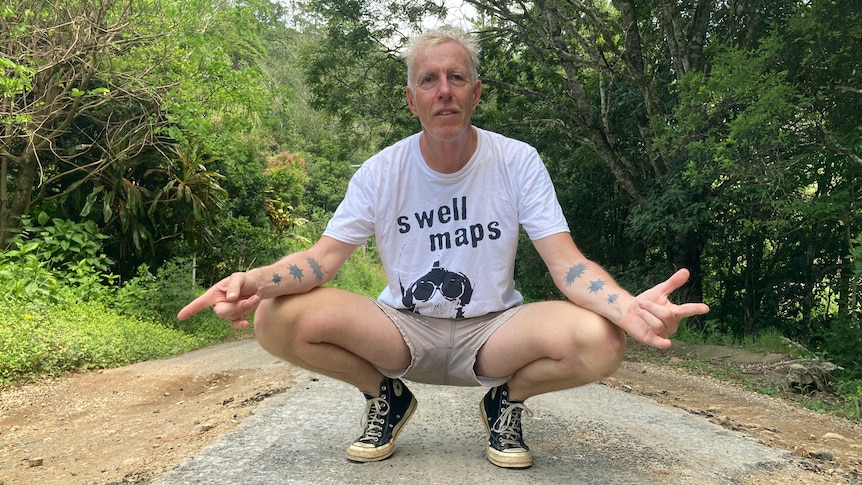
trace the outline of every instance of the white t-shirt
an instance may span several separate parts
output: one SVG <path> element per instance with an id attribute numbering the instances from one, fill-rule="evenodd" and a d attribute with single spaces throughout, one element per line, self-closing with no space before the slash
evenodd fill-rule
<path id="1" fill-rule="evenodd" d="M 514 265 L 520 224 L 533 240 L 569 230 L 547 171 L 535 149 L 528 144 L 477 128 L 478 142 L 476 151 L 465 167 L 456 173 L 444 174 L 431 170 L 421 155 L 417 133 L 383 150 L 366 161 L 351 179 L 344 199 L 323 234 L 349 244 L 363 244 L 374 233 L 389 285 L 379 296 L 379 300 L 396 308 L 406 308 L 423 315 L 441 318 L 469 318 L 507 309 L 522 303 L 524 298 L 514 288 Z"/>

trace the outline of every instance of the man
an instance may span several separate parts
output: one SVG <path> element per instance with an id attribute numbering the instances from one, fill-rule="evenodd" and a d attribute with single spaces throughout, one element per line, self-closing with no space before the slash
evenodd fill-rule
<path id="1" fill-rule="evenodd" d="M 473 39 L 457 29 L 445 29 L 418 36 L 406 50 L 408 107 L 421 121 L 422 131 L 387 148 L 365 162 L 352 179 L 344 199 L 319 240 L 310 249 L 286 256 L 277 263 L 225 278 L 179 312 L 180 320 L 212 305 L 216 314 L 239 328 L 247 327 L 247 316 L 255 311 L 254 326 L 260 345 L 274 355 L 312 371 L 349 383 L 364 393 L 367 400 L 363 433 L 347 450 L 348 460 L 363 462 L 386 459 L 393 453 L 396 439 L 418 404 L 403 380 L 450 385 L 482 385 L 490 388 L 479 406 L 489 439 L 486 454 L 491 462 L 505 468 L 531 467 L 532 457 L 522 435 L 521 417 L 527 397 L 597 381 L 615 372 L 625 354 L 625 332 L 650 345 L 666 349 L 682 318 L 708 312 L 706 304 L 673 305 L 666 297 L 689 279 L 686 269 L 635 298 L 624 290 L 598 265 L 586 258 L 574 244 L 548 175 L 535 149 L 525 144 L 472 126 L 470 118 L 480 99 L 482 85 L 478 76 L 478 47 Z M 321 287 L 371 235 L 375 236 L 389 284 L 376 301 L 338 289 Z M 558 286 L 569 300 L 524 304 L 512 281 L 519 227 L 524 227 Z"/>

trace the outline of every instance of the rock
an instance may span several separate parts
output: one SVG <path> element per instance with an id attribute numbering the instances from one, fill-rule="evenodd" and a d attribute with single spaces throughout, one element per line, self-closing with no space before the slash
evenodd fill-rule
<path id="1" fill-rule="evenodd" d="M 833 439 L 845 441 L 853 441 L 839 434 L 831 432 L 825 434 L 821 437 L 824 439 Z"/>
<path id="2" fill-rule="evenodd" d="M 203 433 L 215 428 L 217 426 L 216 425 L 209 423 L 204 423 L 206 424 L 201 424 L 197 426 L 194 428 L 195 432 L 199 433 Z"/>
<path id="3" fill-rule="evenodd" d="M 812 458 L 824 461 L 831 461 L 833 458 L 833 453 L 829 451 L 818 451 L 816 452 L 810 452 L 809 455 Z"/>

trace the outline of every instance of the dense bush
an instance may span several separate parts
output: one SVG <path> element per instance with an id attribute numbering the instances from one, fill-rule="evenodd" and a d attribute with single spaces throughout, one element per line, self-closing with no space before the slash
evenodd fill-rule
<path id="1" fill-rule="evenodd" d="M 0 385 L 68 371 L 116 366 L 178 354 L 235 336 L 238 332 L 209 314 L 203 314 L 185 322 L 176 321 L 176 312 L 201 291 L 192 286 L 190 262 L 183 260 L 168 262 L 153 277 L 143 267 L 140 275 L 121 287 L 115 286 L 117 278 L 108 272 L 108 262 L 101 250 L 101 237 L 94 225 L 40 217 L 36 221 L 26 218 L 22 228 L 9 242 L 9 249 L 0 254 Z"/>
<path id="2" fill-rule="evenodd" d="M 376 298 L 386 286 L 386 277 L 377 257 L 376 249 L 372 244 L 361 248 L 352 255 L 328 286 L 333 286 L 366 296 Z"/>
<path id="3" fill-rule="evenodd" d="M 22 226 L 7 242 L 10 249 L 0 253 L 0 290 L 3 298 L 8 304 L 17 301 L 32 307 L 38 307 L 72 298 L 86 300 L 97 297 L 116 278 L 108 272 L 111 262 L 102 251 L 101 243 L 104 237 L 93 222 L 76 223 L 68 220 L 49 217 L 42 211 L 36 218 L 21 217 Z"/>

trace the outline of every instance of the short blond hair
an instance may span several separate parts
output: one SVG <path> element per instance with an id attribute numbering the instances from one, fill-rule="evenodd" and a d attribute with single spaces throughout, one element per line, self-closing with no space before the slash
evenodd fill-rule
<path id="1" fill-rule="evenodd" d="M 468 67 L 473 81 L 478 80 L 479 56 L 481 50 L 479 44 L 473 36 L 460 28 L 449 26 L 445 26 L 419 35 L 412 39 L 406 46 L 402 55 L 407 66 L 407 85 L 413 87 L 413 74 L 416 58 L 421 50 L 427 50 L 446 42 L 453 42 L 459 45 L 467 52 L 469 65 Z"/>

